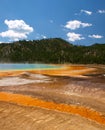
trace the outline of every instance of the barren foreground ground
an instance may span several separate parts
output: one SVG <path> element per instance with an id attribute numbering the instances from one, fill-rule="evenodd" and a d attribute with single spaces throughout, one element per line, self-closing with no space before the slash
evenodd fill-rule
<path id="1" fill-rule="evenodd" d="M 16 71 L 0 72 L 0 130 L 105 130 L 105 66 L 93 66 L 87 65 L 89 66 L 73 65 L 64 65 L 61 69 L 47 70 L 31 70 L 27 71 L 21 70 L 23 71 Z"/>

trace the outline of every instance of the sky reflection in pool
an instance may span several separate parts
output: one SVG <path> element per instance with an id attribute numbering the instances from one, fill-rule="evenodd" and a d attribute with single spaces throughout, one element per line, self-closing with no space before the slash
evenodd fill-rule
<path id="1" fill-rule="evenodd" d="M 24 70 L 37 69 L 53 69 L 60 68 L 60 66 L 53 65 L 43 64 L 30 64 L 26 63 L 28 64 L 0 64 L 0 70 L 4 71 L 7 70 L 23 70 L 26 69 Z"/>

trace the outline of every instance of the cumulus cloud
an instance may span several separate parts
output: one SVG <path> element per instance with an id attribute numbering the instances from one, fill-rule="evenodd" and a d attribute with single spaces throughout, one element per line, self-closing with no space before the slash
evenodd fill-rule
<path id="1" fill-rule="evenodd" d="M 105 13 L 105 10 L 98 10 L 98 13 L 102 14 Z"/>
<path id="2" fill-rule="evenodd" d="M 28 36 L 24 33 L 16 32 L 12 30 L 10 30 L 0 33 L 0 37 L 1 36 L 5 38 L 6 37 L 11 39 L 12 40 L 16 41 L 20 39 L 26 39 L 27 37 Z"/>
<path id="3" fill-rule="evenodd" d="M 92 12 L 87 10 L 81 10 L 81 13 L 84 13 L 88 15 L 92 15 Z"/>
<path id="4" fill-rule="evenodd" d="M 73 21 L 68 21 L 65 26 L 65 28 L 73 30 L 75 30 L 81 27 L 84 27 L 82 28 L 92 26 L 92 24 L 88 23 L 84 23 L 80 21 L 76 20 L 71 20 Z"/>
<path id="5" fill-rule="evenodd" d="M 87 36 L 91 38 L 100 39 L 104 37 L 100 35 L 96 35 L 95 34 Z"/>
<path id="6" fill-rule="evenodd" d="M 28 25 L 22 20 L 5 20 L 4 22 L 8 27 L 10 30 L 18 31 L 23 32 L 27 34 L 28 34 L 33 31 L 33 28 Z"/>
<path id="7" fill-rule="evenodd" d="M 15 41 L 21 39 L 26 39 L 27 38 L 27 34 L 28 35 L 32 32 L 33 32 L 34 29 L 27 24 L 22 20 L 5 20 L 4 23 L 8 26 L 8 30 L 4 32 L 2 32 L 1 31 L 0 36 L 4 38 L 9 38 L 11 40 Z"/>
<path id="8" fill-rule="evenodd" d="M 85 39 L 81 34 L 77 34 L 73 32 L 68 32 L 70 33 L 67 33 L 68 40 L 72 42 L 74 42 L 80 40 Z"/>

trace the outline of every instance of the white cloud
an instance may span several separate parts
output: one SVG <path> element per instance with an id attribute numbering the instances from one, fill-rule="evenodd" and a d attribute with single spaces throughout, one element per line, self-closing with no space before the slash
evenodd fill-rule
<path id="1" fill-rule="evenodd" d="M 65 28 L 73 30 L 77 29 L 81 27 L 84 27 L 82 28 L 92 26 L 92 24 L 88 23 L 84 23 L 80 21 L 76 20 L 71 20 L 73 21 L 68 21 L 66 25 L 65 24 Z"/>
<path id="2" fill-rule="evenodd" d="M 4 22 L 8 27 L 10 30 L 18 31 L 22 31 L 26 33 L 27 34 L 28 34 L 33 31 L 33 28 L 28 25 L 22 20 L 5 20 Z"/>
<path id="3" fill-rule="evenodd" d="M 43 39 L 46 39 L 47 37 L 45 35 L 41 35 Z"/>
<path id="4" fill-rule="evenodd" d="M 104 37 L 100 35 L 96 35 L 95 34 L 87 36 L 91 38 L 100 39 Z"/>
<path id="5" fill-rule="evenodd" d="M 98 13 L 102 14 L 105 13 L 105 10 L 98 10 Z"/>
<path id="6" fill-rule="evenodd" d="M 27 34 L 28 35 L 32 32 L 33 32 L 34 29 L 27 24 L 22 20 L 5 20 L 4 23 L 8 26 L 8 30 L 4 32 L 2 32 L 1 31 L 0 36 L 4 38 L 9 38 L 11 40 L 15 41 L 21 39 L 26 39 L 27 38 Z"/>
<path id="7" fill-rule="evenodd" d="M 76 42 L 74 41 L 85 39 L 84 36 L 83 38 L 81 34 L 77 34 L 73 32 L 68 32 L 70 33 L 67 33 L 68 40 L 72 42 Z"/>
<path id="8" fill-rule="evenodd" d="M 92 12 L 87 10 L 81 10 L 81 13 L 84 13 L 88 15 L 92 15 Z"/>
<path id="9" fill-rule="evenodd" d="M 26 39 L 27 37 L 28 36 L 24 33 L 17 32 L 13 30 L 10 30 L 0 33 L 0 37 L 1 35 L 4 39 L 6 37 L 11 39 L 12 40 L 16 41 L 20 39 Z"/>

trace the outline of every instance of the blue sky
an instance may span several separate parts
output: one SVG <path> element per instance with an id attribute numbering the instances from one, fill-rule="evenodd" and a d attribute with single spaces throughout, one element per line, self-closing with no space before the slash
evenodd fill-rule
<path id="1" fill-rule="evenodd" d="M 70 42 L 71 43 L 79 45 L 90 45 L 94 43 L 105 43 L 105 0 L 0 0 L 0 43 L 3 42 L 10 42 L 24 39 L 29 40 L 33 40 L 47 38 L 52 38 L 59 37 L 64 39 Z"/>

